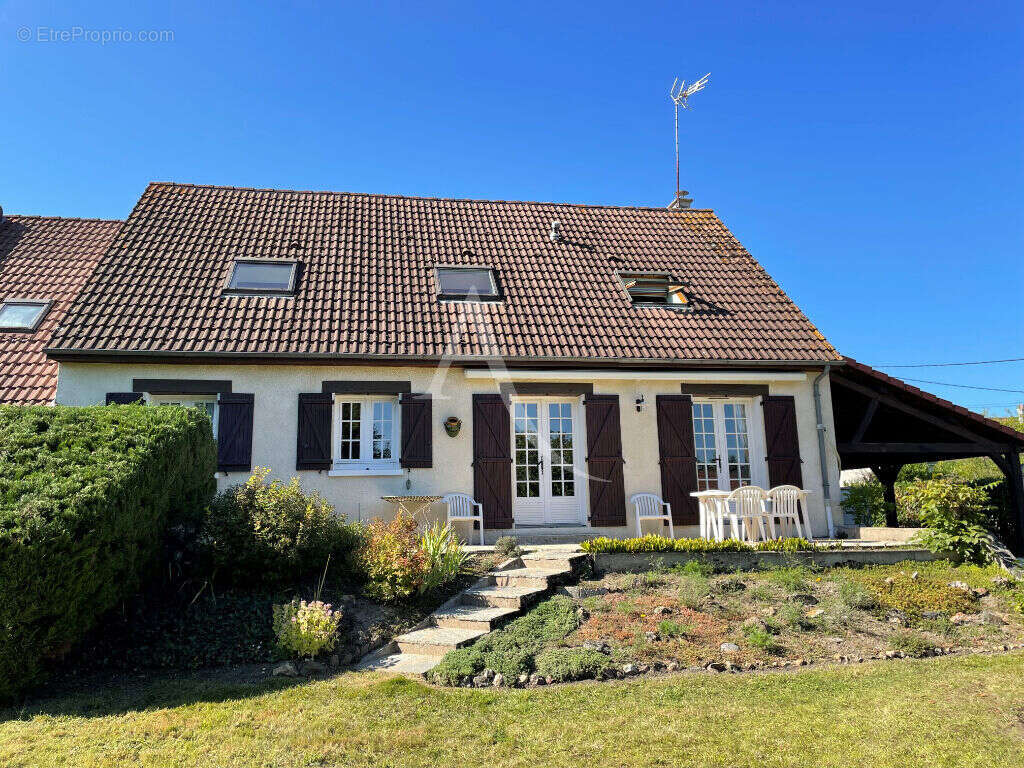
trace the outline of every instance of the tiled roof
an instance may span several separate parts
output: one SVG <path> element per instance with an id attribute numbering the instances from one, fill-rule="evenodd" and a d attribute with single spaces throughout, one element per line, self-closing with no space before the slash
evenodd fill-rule
<path id="1" fill-rule="evenodd" d="M 43 351 L 53 329 L 64 316 L 69 305 L 112 240 L 122 222 L 116 221 L 24 216 L 5 216 L 0 225 L 0 301 L 10 298 L 46 299 L 53 303 L 35 332 L 0 332 L 0 403 L 41 404 L 53 402 L 57 382 L 57 363 L 46 358 Z"/>
<path id="2" fill-rule="evenodd" d="M 54 351 L 174 353 L 252 356 L 434 358 L 448 354 L 461 358 L 489 355 L 528 360 L 792 362 L 838 360 L 839 355 L 711 211 L 421 198 L 345 193 L 247 189 L 154 183 L 149 186 L 53 340 Z M 288 298 L 221 295 L 235 257 L 290 257 L 302 263 L 295 297 Z M 485 265 L 495 268 L 504 301 L 476 304 L 439 302 L 432 269 L 436 264 Z M 686 310 L 632 306 L 617 275 L 618 271 L 665 271 L 681 282 L 692 307 Z M 551 222 L 561 222 L 562 242 L 549 242 Z"/>
<path id="3" fill-rule="evenodd" d="M 850 357 L 844 357 L 844 364 L 840 375 L 849 375 L 849 371 L 856 371 L 868 378 L 888 386 L 902 394 L 919 400 L 921 405 L 938 409 L 945 412 L 946 417 L 959 416 L 964 423 L 982 427 L 1000 433 L 1003 438 L 1009 437 L 1012 444 L 1024 446 L 1024 433 L 1017 430 L 994 419 L 987 417 L 920 389 L 901 380 L 890 376 Z"/>

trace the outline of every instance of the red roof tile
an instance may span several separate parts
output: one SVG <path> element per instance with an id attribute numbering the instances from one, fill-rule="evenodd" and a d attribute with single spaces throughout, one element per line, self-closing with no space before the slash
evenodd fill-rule
<path id="1" fill-rule="evenodd" d="M 281 355 L 298 357 L 433 358 L 449 354 L 462 358 L 489 355 L 532 360 L 794 362 L 839 360 L 839 355 L 711 211 L 593 206 L 526 202 L 456 200 L 344 193 L 246 189 L 153 183 L 147 189 L 51 343 L 55 353 L 120 351 L 206 355 Z M 291 298 L 223 296 L 222 289 L 234 259 L 241 257 L 292 257 L 302 262 L 296 294 Z M 438 264 L 488 265 L 496 269 L 504 301 L 476 304 L 441 302 L 436 298 L 433 267 Z M 632 306 L 618 278 L 617 271 L 666 271 L 682 284 L 692 307 L 686 310 Z M 561 222 L 562 242 L 548 241 L 553 220 Z"/>
<path id="2" fill-rule="evenodd" d="M 53 402 L 57 379 L 57 363 L 44 357 L 43 349 L 55 326 L 62 320 L 69 305 L 112 240 L 122 222 L 116 221 L 24 216 L 6 216 L 0 224 L 0 301 L 10 298 L 45 299 L 53 302 L 38 328 L 32 333 L 0 332 L 0 403 L 41 404 Z"/>

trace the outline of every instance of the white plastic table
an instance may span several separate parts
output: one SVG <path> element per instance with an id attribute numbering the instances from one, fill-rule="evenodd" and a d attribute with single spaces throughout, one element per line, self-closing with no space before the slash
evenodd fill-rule
<path id="1" fill-rule="evenodd" d="M 730 493 L 726 491 L 714 489 L 691 493 L 691 497 L 697 498 L 699 506 L 699 521 L 701 538 L 722 541 L 724 537 L 724 520 L 727 505 L 726 500 Z"/>

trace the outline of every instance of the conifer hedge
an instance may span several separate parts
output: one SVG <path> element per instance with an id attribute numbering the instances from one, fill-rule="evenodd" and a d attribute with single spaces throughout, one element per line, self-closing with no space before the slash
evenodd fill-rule
<path id="1" fill-rule="evenodd" d="M 9 700 L 42 677 L 50 660 L 58 659 L 109 610 L 134 593 L 156 566 L 167 525 L 197 521 L 215 491 L 216 449 L 208 416 L 190 409 L 115 405 L 83 408 L 0 406 L 0 700 Z"/>

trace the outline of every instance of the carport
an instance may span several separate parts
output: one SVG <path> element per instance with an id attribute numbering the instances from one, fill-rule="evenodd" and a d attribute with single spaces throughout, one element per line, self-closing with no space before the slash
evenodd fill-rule
<path id="1" fill-rule="evenodd" d="M 870 468 L 884 486 L 887 505 L 887 526 L 896 527 L 895 484 L 900 469 L 906 464 L 983 456 L 991 458 L 1007 478 L 1010 492 L 1011 516 L 1015 523 L 1011 544 L 1019 551 L 1024 541 L 1024 489 L 1020 459 L 1024 446 L 1024 434 L 993 420 L 937 397 L 849 358 L 845 358 L 845 364 L 832 370 L 830 380 L 837 449 L 844 469 Z"/>

